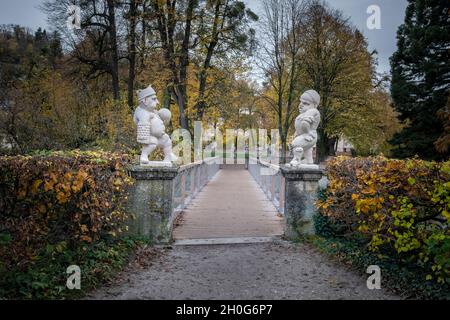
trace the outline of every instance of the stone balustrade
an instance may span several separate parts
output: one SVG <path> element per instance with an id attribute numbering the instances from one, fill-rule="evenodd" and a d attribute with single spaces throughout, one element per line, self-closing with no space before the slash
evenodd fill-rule
<path id="1" fill-rule="evenodd" d="M 272 164 L 256 158 L 250 157 L 248 163 L 248 170 L 260 187 L 264 192 L 269 200 L 273 203 L 277 210 L 282 214 L 284 213 L 284 202 L 285 198 L 284 193 L 284 188 L 285 180 L 282 174 L 278 165 Z"/>
<path id="2" fill-rule="evenodd" d="M 209 182 L 220 168 L 216 157 L 207 159 L 178 167 L 153 167 L 136 165 L 129 168 L 129 173 L 136 181 L 129 191 L 128 211 L 135 217 L 129 223 L 130 233 L 146 236 L 159 243 L 166 243 L 171 241 L 172 230 L 174 221 L 177 216 L 188 204 L 205 185 Z"/>
<path id="3" fill-rule="evenodd" d="M 323 177 L 323 170 L 319 168 L 291 167 L 283 165 L 279 166 L 254 158 L 250 158 L 248 166 L 249 171 L 266 195 L 273 203 L 280 213 L 284 214 L 286 223 L 285 234 L 287 238 L 294 239 L 300 236 L 314 234 L 314 229 L 313 216 L 316 211 L 315 203 L 317 199 L 317 195 L 319 188 L 319 182 Z"/>
<path id="4" fill-rule="evenodd" d="M 174 209 L 177 214 L 183 210 L 197 194 L 212 178 L 219 170 L 218 157 L 214 158 L 211 158 L 185 165 L 179 167 L 178 173 L 174 180 Z"/>

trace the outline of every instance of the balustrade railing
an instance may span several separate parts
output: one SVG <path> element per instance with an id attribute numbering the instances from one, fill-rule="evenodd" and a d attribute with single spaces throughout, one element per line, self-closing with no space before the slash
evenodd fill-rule
<path id="1" fill-rule="evenodd" d="M 284 192 L 285 188 L 285 180 L 281 173 L 279 166 L 251 157 L 250 158 L 248 164 L 248 170 L 270 201 L 274 204 L 278 211 L 282 214 L 284 213 L 284 206 L 285 196 Z"/>
<path id="2" fill-rule="evenodd" d="M 219 170 L 218 157 L 213 158 L 209 158 L 196 162 L 180 166 L 178 173 L 174 180 L 173 206 L 176 214 L 186 208 L 189 203 L 213 177 Z"/>

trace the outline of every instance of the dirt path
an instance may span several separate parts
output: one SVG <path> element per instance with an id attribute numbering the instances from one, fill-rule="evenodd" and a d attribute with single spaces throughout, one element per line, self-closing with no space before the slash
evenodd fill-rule
<path id="1" fill-rule="evenodd" d="M 87 299 L 256 299 L 399 299 L 399 297 L 380 290 L 368 290 L 366 286 L 366 277 L 361 276 L 341 265 L 330 260 L 306 246 L 281 241 L 273 243 L 243 244 L 196 246 L 175 246 L 171 249 L 164 249 L 151 264 L 143 269 L 132 267 L 125 271 L 118 282 L 91 294 Z"/>

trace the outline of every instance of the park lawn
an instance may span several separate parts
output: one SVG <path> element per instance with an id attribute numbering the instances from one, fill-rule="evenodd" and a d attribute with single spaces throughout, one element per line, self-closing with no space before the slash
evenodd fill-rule
<path id="1" fill-rule="evenodd" d="M 96 288 L 114 279 L 118 272 L 122 269 L 132 260 L 137 249 L 150 243 L 148 239 L 137 237 L 122 237 L 115 239 L 104 239 L 94 243 L 81 245 L 73 249 L 64 248 L 64 244 L 56 245 L 48 245 L 40 251 L 32 265 L 25 270 L 5 270 L 0 267 L 0 299 L 79 299 Z M 80 266 L 81 273 L 81 288 L 71 290 L 66 287 L 67 278 L 71 275 L 66 273 L 67 267 L 72 265 Z"/>
<path id="2" fill-rule="evenodd" d="M 450 287 L 447 285 L 441 285 L 425 279 L 426 270 L 415 264 L 402 263 L 384 255 L 377 255 L 367 250 L 366 243 L 355 239 L 351 239 L 340 237 L 330 237 L 317 235 L 302 237 L 297 239 L 298 243 L 311 246 L 331 259 L 336 260 L 340 263 L 343 263 L 362 275 L 369 276 L 366 272 L 368 266 L 373 265 L 379 266 L 381 270 L 381 287 L 395 293 L 407 299 L 450 300 Z"/>

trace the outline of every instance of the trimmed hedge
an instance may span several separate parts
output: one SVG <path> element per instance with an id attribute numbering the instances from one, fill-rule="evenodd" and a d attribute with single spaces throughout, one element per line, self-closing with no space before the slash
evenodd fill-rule
<path id="1" fill-rule="evenodd" d="M 417 277 L 423 277 L 422 281 L 431 281 L 441 285 L 443 289 L 449 288 L 450 282 L 450 162 L 428 162 L 417 159 L 405 160 L 393 160 L 382 157 L 362 158 L 337 157 L 327 164 L 327 173 L 329 186 L 318 203 L 320 216 L 329 218 L 325 222 L 319 218 L 316 222 L 318 233 L 328 238 L 337 237 L 352 239 L 361 244 L 365 244 L 363 250 L 367 250 L 387 259 L 414 266 L 423 271 Z"/>
<path id="2" fill-rule="evenodd" d="M 331 236 L 326 230 L 335 229 L 334 223 L 327 217 L 317 214 L 314 219 L 319 227 L 316 231 L 318 235 L 302 239 L 301 240 L 311 244 L 322 252 L 328 255 L 333 259 L 337 259 L 342 262 L 354 268 L 367 278 L 366 268 L 371 265 L 378 265 L 381 269 L 382 283 L 382 287 L 386 289 L 390 289 L 404 298 L 411 299 L 419 299 L 450 300 L 450 291 L 448 286 L 432 281 L 426 281 L 422 276 L 425 270 L 420 265 L 399 260 L 394 256 L 382 255 L 366 250 L 367 241 L 351 237 L 339 236 Z M 324 229 L 326 233 L 321 233 Z"/>
<path id="3" fill-rule="evenodd" d="M 131 159 L 128 155 L 101 152 L 73 152 L 53 152 L 48 155 L 0 157 L 0 296 L 33 298 L 54 296 L 54 292 L 47 287 L 53 273 L 49 271 L 55 261 L 70 261 L 88 254 L 105 251 L 115 255 L 111 250 L 118 243 L 113 239 L 126 230 L 125 221 L 130 218 L 124 209 L 127 197 L 127 187 L 133 182 L 124 169 Z M 54 272 L 65 273 L 65 269 Z M 30 276 L 32 270 L 37 272 Z"/>

